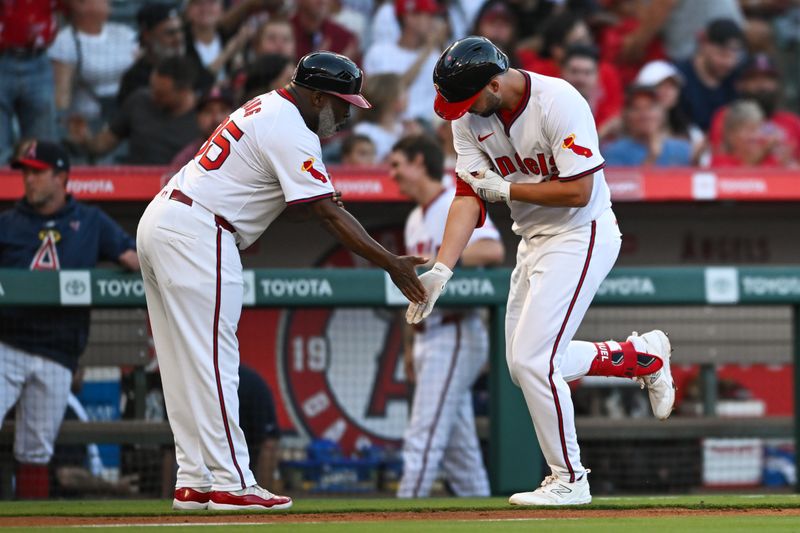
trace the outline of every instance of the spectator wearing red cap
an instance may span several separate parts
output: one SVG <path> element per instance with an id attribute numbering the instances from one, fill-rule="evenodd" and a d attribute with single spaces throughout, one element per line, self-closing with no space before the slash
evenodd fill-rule
<path id="1" fill-rule="evenodd" d="M 744 100 L 738 100 L 731 104 L 725 115 L 723 126 L 723 141 L 721 146 L 713 150 L 711 163 L 712 167 L 750 166 L 765 167 L 796 166 L 797 162 L 785 151 L 780 150 L 774 139 L 769 137 L 765 130 L 765 116 L 758 104 L 752 101 Z"/>
<path id="2" fill-rule="evenodd" d="M 22 138 L 54 139 L 56 118 L 53 72 L 46 51 L 56 34 L 57 27 L 55 14 L 59 6 L 59 0 L 0 0 L 0 164 L 6 161 L 14 144 L 12 122 L 17 117 Z"/>
<path id="3" fill-rule="evenodd" d="M 765 136 L 772 139 L 776 146 L 779 146 L 781 151 L 787 151 L 793 160 L 800 160 L 800 115 L 778 108 L 781 102 L 783 81 L 780 72 L 770 56 L 763 54 L 756 54 L 748 59 L 736 83 L 736 88 L 740 98 L 756 102 L 766 118 L 763 127 Z M 725 117 L 728 110 L 727 106 L 717 111 L 713 118 L 709 137 L 711 145 L 719 152 L 722 148 Z"/>
<path id="4" fill-rule="evenodd" d="M 367 75 L 393 73 L 400 75 L 404 86 L 408 88 L 408 102 L 403 117 L 409 120 L 421 119 L 428 121 L 433 117 L 433 104 L 436 94 L 431 78 L 432 73 L 447 37 L 447 27 L 440 13 L 440 9 L 435 0 L 396 0 L 395 9 L 401 28 L 400 40 L 396 43 L 384 41 L 373 44 L 369 49 L 364 60 L 364 70 Z"/>
<path id="5" fill-rule="evenodd" d="M 296 54 L 301 57 L 315 50 L 326 50 L 342 54 L 357 62 L 361 54 L 357 37 L 344 27 L 331 20 L 333 0 L 297 0 L 296 12 L 292 20 L 296 46 Z"/>

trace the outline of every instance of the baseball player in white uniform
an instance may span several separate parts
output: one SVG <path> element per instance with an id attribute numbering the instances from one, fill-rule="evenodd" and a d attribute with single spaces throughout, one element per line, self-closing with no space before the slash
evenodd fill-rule
<path id="1" fill-rule="evenodd" d="M 404 470 L 397 494 L 400 498 L 427 497 L 441 467 L 450 487 L 457 496 L 488 496 L 490 492 L 488 480 L 475 427 L 471 388 L 488 360 L 488 332 L 483 318 L 477 309 L 434 310 L 425 322 L 413 326 L 412 339 L 406 338 L 406 370 L 409 380 L 415 384 L 411 418 L 404 436 L 403 452 Z M 455 195 L 455 188 L 443 186 L 444 156 L 437 142 L 423 135 L 405 137 L 394 145 L 389 157 L 390 173 L 403 193 L 418 203 L 407 218 L 405 228 L 405 246 L 408 254 L 434 257 L 441 244 L 449 208 Z M 460 264 L 469 268 L 501 264 L 505 255 L 499 233 L 488 218 L 486 223 L 474 232 L 462 255 Z"/>
<path id="2" fill-rule="evenodd" d="M 239 250 L 249 247 L 287 206 L 298 206 L 316 216 L 329 232 L 350 249 L 385 269 L 410 301 L 422 301 L 425 292 L 413 269 L 426 259 L 394 256 L 369 237 L 361 225 L 334 200 L 334 187 L 322 161 L 320 139 L 333 135 L 348 118 L 351 104 L 367 109 L 370 105 L 360 94 L 363 74 L 349 58 L 328 52 L 314 52 L 301 58 L 290 84 L 282 89 L 256 97 L 228 116 L 196 154 L 150 203 L 140 221 L 137 235 L 148 308 L 163 383 L 167 413 L 175 439 L 178 470 L 173 509 L 230 509 L 266 510 L 290 508 L 292 500 L 258 486 L 250 469 L 246 442 L 238 421 L 239 411 L 237 392 L 239 357 L 236 331 L 243 299 L 243 279 Z"/>
<path id="3" fill-rule="evenodd" d="M 551 472 L 536 490 L 511 495 L 511 505 L 570 505 L 591 503 L 587 469 L 581 463 L 568 382 L 586 375 L 621 376 L 639 380 L 648 390 L 655 417 L 667 419 L 674 403 L 674 389 L 670 366 L 671 345 L 661 330 L 631 336 L 624 342 L 579 342 L 572 339 L 599 286 L 612 267 L 620 249 L 621 237 L 611 205 L 594 123 L 588 104 L 573 87 L 563 80 L 508 68 L 508 58 L 486 38 L 468 37 L 452 44 L 440 57 L 433 75 L 438 94 L 434 108 L 441 117 L 453 121 L 454 146 L 457 152 L 458 194 L 450 208 L 443 241 L 434 267 L 420 277 L 429 295 L 425 304 L 411 303 L 406 320 L 417 324 L 429 314 L 474 228 L 482 226 L 486 212 L 483 201 L 508 203 L 514 223 L 513 230 L 521 237 L 511 281 L 506 314 L 507 362 L 512 379 L 522 390 L 541 448 Z"/>

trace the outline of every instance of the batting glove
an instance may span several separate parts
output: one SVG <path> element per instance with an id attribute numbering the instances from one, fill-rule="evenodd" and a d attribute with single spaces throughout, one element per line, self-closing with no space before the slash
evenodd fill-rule
<path id="1" fill-rule="evenodd" d="M 427 296 L 425 302 L 421 303 L 411 303 L 408 308 L 406 314 L 406 319 L 409 324 L 416 324 L 420 322 L 430 314 L 438 298 L 444 289 L 447 282 L 452 277 L 453 273 L 448 267 L 438 261 L 430 270 L 419 276 L 419 279 L 426 291 Z"/>
<path id="2" fill-rule="evenodd" d="M 489 169 L 481 169 L 475 177 L 468 170 L 457 170 L 457 175 L 471 187 L 479 197 L 488 202 L 508 202 L 510 198 L 510 189 L 511 183 L 503 179 L 500 175 Z"/>

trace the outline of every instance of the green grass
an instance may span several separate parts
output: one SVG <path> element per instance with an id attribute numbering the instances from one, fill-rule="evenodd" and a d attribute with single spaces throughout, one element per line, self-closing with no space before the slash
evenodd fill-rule
<path id="1" fill-rule="evenodd" d="M 447 510 L 452 511 L 526 510 L 509 506 L 505 498 L 436 498 L 416 500 L 381 499 L 298 498 L 289 513 L 340 513 L 382 511 L 426 512 Z M 595 497 L 592 505 L 582 506 L 575 509 L 610 510 L 624 510 L 650 508 L 717 509 L 752 509 L 789 508 L 800 509 L 800 495 L 790 494 L 768 495 L 735 495 L 717 494 L 712 495 L 620 497 Z M 170 508 L 171 500 L 54 500 L 48 501 L 0 502 L 0 516 L 156 516 L 175 513 Z M 209 511 L 181 512 L 185 515 L 199 514 L 208 516 Z"/>
<path id="2" fill-rule="evenodd" d="M 189 532 L 213 533 L 220 532 L 243 533 L 247 532 L 272 533 L 288 532 L 295 533 L 372 533 L 379 529 L 381 533 L 470 533 L 519 532 L 600 533 L 682 532 L 724 533 L 779 532 L 797 532 L 800 528 L 800 517 L 697 517 L 677 516 L 673 517 L 660 517 L 656 520 L 645 518 L 526 519 L 511 521 L 478 520 L 451 522 L 422 521 L 402 522 L 381 522 L 379 526 L 374 522 L 341 523 L 244 524 L 240 525 L 230 524 L 199 527 L 195 525 L 172 526 L 167 529 L 168 533 Z M 118 533 L 122 531 L 152 531 L 152 527 L 117 527 L 68 528 L 68 527 L 47 528 L 48 533 L 72 533 L 79 531 Z M 28 533 L 37 530 L 29 528 L 3 528 L 4 533 L 17 531 Z"/>
<path id="3" fill-rule="evenodd" d="M 303 513 L 320 514 L 320 522 L 259 524 L 259 517 L 254 515 L 248 524 L 228 523 L 227 513 L 211 513 L 204 511 L 179 513 L 191 521 L 191 515 L 216 515 L 215 525 L 172 525 L 166 530 L 170 533 L 196 531 L 205 532 L 316 533 L 426 533 L 474 532 L 487 533 L 504 532 L 613 533 L 696 532 L 712 533 L 763 532 L 800 532 L 800 516 L 719 515 L 715 516 L 668 514 L 645 517 L 622 515 L 612 518 L 582 517 L 579 512 L 570 518 L 536 518 L 536 511 L 529 508 L 511 508 L 505 498 L 471 499 L 433 499 L 413 500 L 375 499 L 299 498 L 293 509 L 282 514 Z M 153 526 L 126 525 L 125 517 L 178 515 L 171 510 L 169 500 L 120 500 L 64 501 L 55 500 L 40 502 L 0 502 L 0 524 L 3 517 L 24 516 L 121 517 L 115 527 L 91 527 L 3 528 L 2 532 L 19 532 L 44 531 L 55 533 L 92 532 L 151 531 Z M 800 509 L 800 495 L 718 495 L 595 498 L 594 504 L 576 509 L 629 511 L 638 509 L 667 508 L 705 510 Z M 465 521 L 437 520 L 435 516 L 413 521 L 375 519 L 371 522 L 349 522 L 346 516 L 337 522 L 322 523 L 325 513 L 467 511 L 501 511 L 514 511 L 518 518 L 494 520 L 490 513 Z"/>

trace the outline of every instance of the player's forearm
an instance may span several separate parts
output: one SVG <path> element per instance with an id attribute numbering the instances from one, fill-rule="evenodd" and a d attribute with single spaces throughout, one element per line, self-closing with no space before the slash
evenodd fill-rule
<path id="1" fill-rule="evenodd" d="M 466 267 L 476 267 L 493 266 L 503 263 L 505 251 L 502 242 L 491 239 L 481 239 L 466 247 L 461 256 L 461 264 Z"/>
<path id="2" fill-rule="evenodd" d="M 385 269 L 389 266 L 392 254 L 375 241 L 352 215 L 344 209 L 334 205 L 330 202 L 324 200 L 312 203 L 312 208 L 319 218 L 324 228 L 336 238 L 340 243 L 353 252 L 377 265 L 381 268 Z"/>
<path id="3" fill-rule="evenodd" d="M 588 176 L 571 181 L 551 181 L 539 183 L 512 183 L 510 190 L 510 200 L 551 207 L 583 207 L 590 201 L 593 184 L 593 176 Z"/>
<path id="4" fill-rule="evenodd" d="M 442 263 L 452 270 L 461 256 L 472 234 L 480 216 L 480 206 L 476 198 L 467 196 L 457 196 L 453 201 L 449 211 L 442 243 L 437 256 L 437 262 Z"/>

